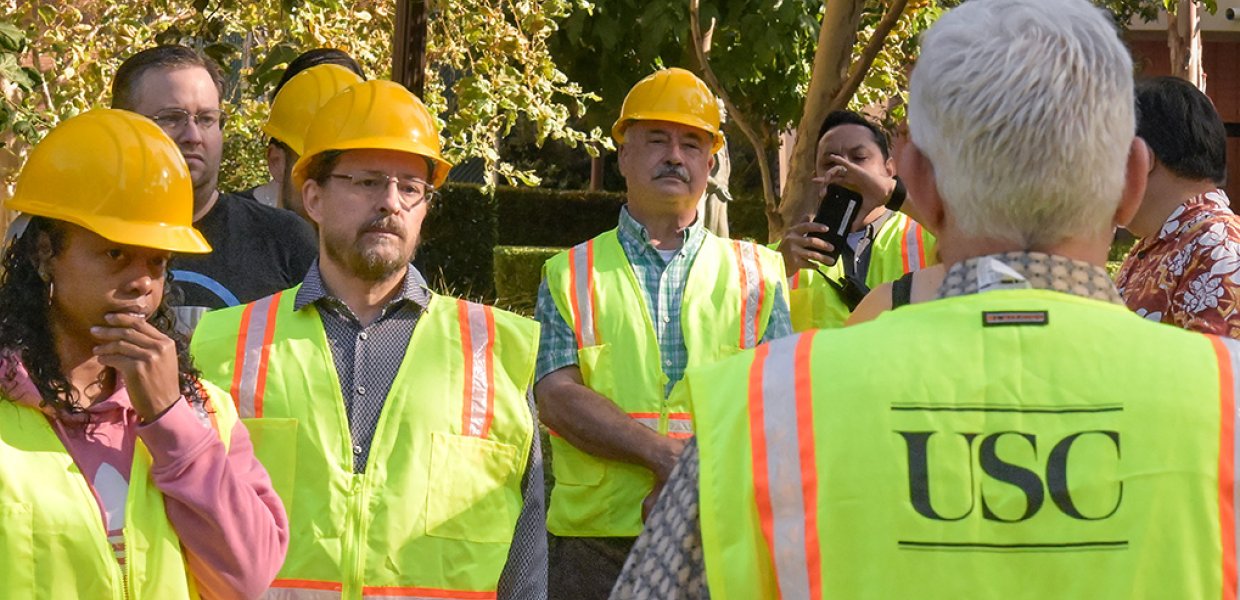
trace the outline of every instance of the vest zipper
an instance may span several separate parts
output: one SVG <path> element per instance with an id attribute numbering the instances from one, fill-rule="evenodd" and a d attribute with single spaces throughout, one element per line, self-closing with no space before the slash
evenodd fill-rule
<path id="1" fill-rule="evenodd" d="M 363 525 L 364 519 L 366 474 L 353 474 L 349 492 L 350 497 L 347 521 L 346 544 L 342 562 L 342 568 L 344 579 L 342 587 L 342 597 L 348 599 L 361 597 L 364 583 L 364 561 L 365 555 L 363 551 L 365 536 Z"/>
<path id="2" fill-rule="evenodd" d="M 112 555 L 113 563 L 120 572 L 122 587 L 122 598 L 125 600 L 131 600 L 130 583 L 130 567 L 131 569 L 130 545 L 128 537 L 128 526 L 122 529 L 122 538 L 125 550 L 125 563 L 122 567 L 116 560 L 115 551 L 112 549 Z"/>

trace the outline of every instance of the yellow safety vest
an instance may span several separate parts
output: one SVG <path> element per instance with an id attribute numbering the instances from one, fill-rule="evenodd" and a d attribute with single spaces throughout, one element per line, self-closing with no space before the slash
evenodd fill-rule
<path id="1" fill-rule="evenodd" d="M 872 288 L 897 279 L 906 273 L 922 269 L 937 263 L 936 239 L 918 223 L 902 213 L 894 212 L 880 227 L 870 247 L 870 259 L 865 278 L 866 287 Z M 788 278 L 790 311 L 793 328 L 797 332 L 821 328 L 837 328 L 842 326 L 851 313 L 851 309 L 824 275 L 837 284 L 843 284 L 846 278 L 843 262 L 838 261 L 832 266 L 820 266 L 821 273 L 814 269 L 802 269 L 794 276 Z"/>
<path id="2" fill-rule="evenodd" d="M 574 330 L 578 346 L 578 364 L 586 386 L 611 400 L 641 424 L 661 434 L 681 438 L 692 436 L 690 407 L 663 392 L 668 381 L 645 295 L 619 242 L 615 229 L 553 257 L 544 266 L 544 276 L 559 313 Z M 690 366 L 709 363 L 756 345 L 765 333 L 784 270 L 780 255 L 750 242 L 724 239 L 708 233 L 690 268 L 683 295 L 680 321 Z M 548 529 L 557 536 L 634 537 L 641 531 L 641 502 L 653 489 L 654 474 L 640 466 L 593 457 L 553 434 L 551 440 L 555 481 L 548 514 Z"/>
<path id="3" fill-rule="evenodd" d="M 106 598 L 129 600 L 179 598 L 198 598 L 196 583 L 188 571 L 178 535 L 166 515 L 163 496 L 150 477 L 152 457 L 141 439 L 136 440 L 126 501 L 124 526 L 125 566 L 117 563 L 94 493 L 42 411 L 0 397 L 0 597 L 55 600 L 70 598 Z M 236 416 L 231 402 L 208 402 L 210 419 L 227 448 Z M 227 398 L 226 393 L 203 381 L 204 393 L 208 398 Z"/>
<path id="4" fill-rule="evenodd" d="M 1236 598 L 1236 398 L 1240 375 L 1240 342 L 1196 334 L 1145 321 L 1123 307 L 1048 290 L 993 291 L 910 306 L 856 328 L 792 336 L 687 376 L 698 423 L 702 535 L 711 596 L 720 600 L 762 598 L 1099 598 Z"/>
<path id="5" fill-rule="evenodd" d="M 472 599 L 494 598 L 523 502 L 521 484 L 534 432 L 526 394 L 532 381 L 539 326 L 532 321 L 488 306 L 436 295 L 421 315 L 379 418 L 365 474 L 353 473 L 353 445 L 340 387 L 321 317 L 313 305 L 294 311 L 295 287 L 247 305 L 208 313 L 196 330 L 191 347 L 204 376 L 229 387 L 254 441 L 255 453 L 268 470 L 290 516 L 289 554 L 269 594 L 280 597 L 357 599 L 363 597 Z"/>

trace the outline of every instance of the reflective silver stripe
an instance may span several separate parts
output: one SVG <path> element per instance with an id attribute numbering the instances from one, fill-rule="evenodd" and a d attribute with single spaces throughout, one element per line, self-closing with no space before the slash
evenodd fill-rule
<path id="1" fill-rule="evenodd" d="M 244 349 L 241 358 L 241 364 L 234 367 L 240 370 L 241 375 L 237 392 L 238 412 L 240 418 L 252 418 L 257 417 L 255 403 L 265 334 L 269 309 L 272 304 L 280 295 L 266 296 L 251 305 L 248 325 L 243 333 L 245 337 Z"/>
<path id="2" fill-rule="evenodd" d="M 746 300 L 744 305 L 745 311 L 742 316 L 741 331 L 741 345 L 744 349 L 755 347 L 758 341 L 757 330 L 761 307 L 760 302 L 763 289 L 763 283 L 761 279 L 756 247 L 752 244 L 744 242 L 735 242 L 740 266 L 744 273 L 745 289 L 741 290 Z"/>
<path id="3" fill-rule="evenodd" d="M 467 436 L 483 437 L 488 410 L 488 394 L 490 385 L 490 374 L 487 370 L 488 363 L 487 358 L 491 348 L 491 343 L 485 306 L 467 301 L 466 309 L 470 334 L 470 348 L 466 350 L 472 353 L 472 364 L 471 387 L 469 392 L 470 414 Z"/>
<path id="4" fill-rule="evenodd" d="M 631 417 L 635 421 L 642 425 L 643 425 L 652 430 L 657 432 L 659 425 L 659 417 Z"/>
<path id="5" fill-rule="evenodd" d="M 574 264 L 575 278 L 573 285 L 573 292 L 576 298 L 578 311 L 576 327 L 580 333 L 583 347 L 588 347 L 596 345 L 596 333 L 594 329 L 594 320 L 591 289 L 591 267 L 589 257 L 591 246 L 588 242 L 574 247 L 570 252 L 570 259 Z"/>
<path id="6" fill-rule="evenodd" d="M 921 241 L 920 232 L 921 228 L 916 222 L 908 221 L 908 229 L 905 235 L 906 251 L 908 255 L 908 259 L 909 271 L 915 271 L 925 268 L 921 261 Z"/>
<path id="7" fill-rule="evenodd" d="M 1232 493 L 1233 511 L 1240 507 L 1240 442 L 1240 419 L 1240 341 L 1219 336 L 1218 338 L 1228 350 L 1232 372 L 1233 396 L 1232 424 L 1233 442 L 1233 478 Z M 1233 518 L 1233 539 L 1240 543 L 1240 518 Z"/>
<path id="8" fill-rule="evenodd" d="M 324 590 L 291 588 L 277 588 L 273 587 L 267 591 L 261 596 L 262 600 L 337 600 L 341 598 L 341 592 Z"/>
<path id="9" fill-rule="evenodd" d="M 668 429 L 669 433 L 686 433 L 691 434 L 694 432 L 693 427 L 692 420 L 688 418 L 670 418 L 669 420 Z"/>
<path id="10" fill-rule="evenodd" d="M 802 469 L 798 436 L 798 415 L 796 400 L 795 350 L 800 336 L 790 336 L 772 342 L 764 364 L 762 385 L 763 403 L 763 424 L 766 446 L 770 504 L 772 508 L 774 538 L 771 542 L 776 572 L 782 599 L 810 598 L 810 586 L 806 552 L 806 517 L 802 487 Z"/>

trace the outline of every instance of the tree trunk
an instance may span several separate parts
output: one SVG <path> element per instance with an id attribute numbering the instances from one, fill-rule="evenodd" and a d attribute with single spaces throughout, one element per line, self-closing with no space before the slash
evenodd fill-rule
<path id="1" fill-rule="evenodd" d="M 1199 14 L 1196 0 L 1178 0 L 1176 11 L 1168 14 L 1168 43 L 1170 54 L 1172 75 L 1186 80 L 1205 92 L 1205 75 L 1202 69 L 1202 46 Z"/>
<path id="2" fill-rule="evenodd" d="M 605 163 L 603 156 L 591 156 L 591 168 L 589 186 L 589 191 L 597 192 L 603 190 L 604 169 Z"/>
<path id="3" fill-rule="evenodd" d="M 392 80 L 402 84 L 421 99 L 424 90 L 426 66 L 427 19 L 428 8 L 426 0 L 397 0 L 396 7 L 395 29 L 393 37 L 393 57 Z"/>
<path id="4" fill-rule="evenodd" d="M 800 222 L 806 214 L 814 210 L 818 199 L 815 187 L 812 181 L 816 150 L 816 132 L 825 117 L 833 108 L 833 101 L 844 86 L 856 39 L 856 33 L 864 3 L 862 0 L 832 0 L 827 2 L 814 59 L 810 84 L 787 171 L 787 179 L 779 212 L 783 224 L 790 225 Z M 777 235 L 782 234 L 782 225 L 779 232 L 771 232 Z"/>

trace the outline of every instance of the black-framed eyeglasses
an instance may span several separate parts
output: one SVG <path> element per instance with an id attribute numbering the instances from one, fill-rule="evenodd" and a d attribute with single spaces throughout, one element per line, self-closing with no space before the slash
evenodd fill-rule
<path id="1" fill-rule="evenodd" d="M 348 181 L 351 185 L 352 189 L 361 195 L 373 200 L 380 199 L 387 191 L 389 184 L 395 183 L 402 210 L 410 210 L 424 203 L 432 202 L 435 198 L 437 193 L 433 185 L 420 179 L 412 177 L 402 177 L 380 172 L 364 172 L 356 174 L 331 173 L 329 177 Z"/>
<path id="2" fill-rule="evenodd" d="M 193 114 L 183 109 L 164 109 L 149 117 L 161 128 L 171 135 L 179 134 L 192 120 L 200 131 L 208 131 L 222 127 L 227 118 L 227 112 L 220 110 L 208 110 Z"/>

